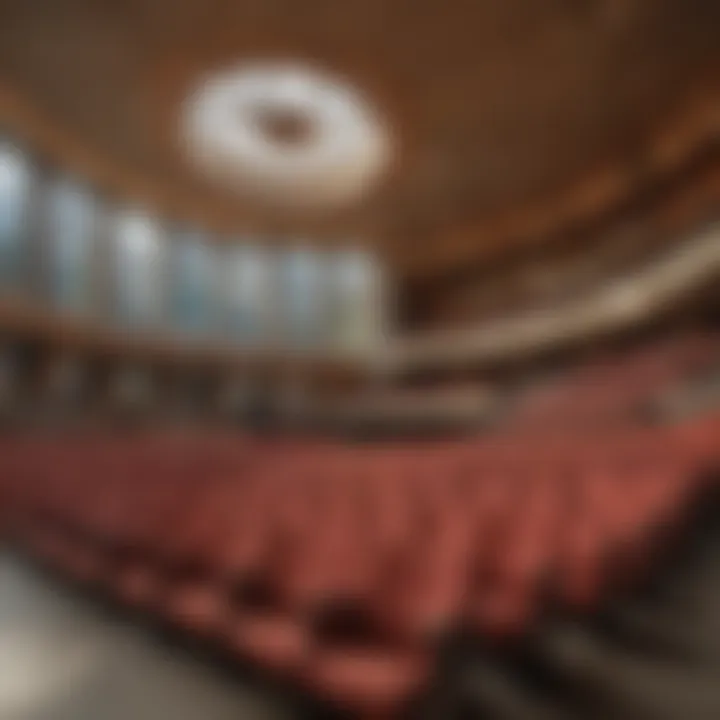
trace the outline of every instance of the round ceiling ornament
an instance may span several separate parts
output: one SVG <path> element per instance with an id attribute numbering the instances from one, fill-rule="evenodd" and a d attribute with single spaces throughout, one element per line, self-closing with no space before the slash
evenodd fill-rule
<path id="1" fill-rule="evenodd" d="M 228 70 L 206 79 L 187 100 L 183 115 L 183 140 L 194 163 L 204 172 L 241 193 L 277 206 L 327 208 L 359 201 L 389 165 L 391 146 L 387 128 L 375 111 L 358 91 L 338 78 L 316 68 L 290 63 L 257 63 Z"/>

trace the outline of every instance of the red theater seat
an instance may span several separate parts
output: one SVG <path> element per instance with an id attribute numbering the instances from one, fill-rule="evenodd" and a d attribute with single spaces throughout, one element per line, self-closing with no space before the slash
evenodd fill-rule
<path id="1" fill-rule="evenodd" d="M 308 661 L 312 645 L 307 626 L 298 618 L 281 613 L 241 612 L 230 619 L 226 636 L 231 649 L 244 657 L 260 664 L 275 673 L 298 675 Z"/>
<path id="2" fill-rule="evenodd" d="M 162 589 L 162 580 L 157 570 L 147 563 L 137 561 L 127 563 L 119 567 L 115 567 L 111 575 L 111 589 L 121 601 L 129 605 L 138 608 L 152 609 L 158 605 Z"/>
<path id="3" fill-rule="evenodd" d="M 388 716 L 402 710 L 408 699 L 421 689 L 429 671 L 429 662 L 422 654 L 385 647 L 364 649 L 351 647 L 321 650 L 307 664 L 304 674 L 310 687 L 339 706 L 358 710 L 365 717 L 379 717 Z"/>

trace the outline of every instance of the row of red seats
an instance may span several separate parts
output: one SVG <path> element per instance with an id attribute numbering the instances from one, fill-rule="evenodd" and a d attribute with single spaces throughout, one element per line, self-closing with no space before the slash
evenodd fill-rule
<path id="1" fill-rule="evenodd" d="M 367 712 L 393 710 L 420 688 L 430 668 L 436 642 L 448 631 L 461 630 L 499 637 L 521 634 L 549 603 L 594 608 L 607 588 L 636 576 L 703 488 L 704 469 L 717 460 L 720 421 L 710 418 L 676 427 L 595 432 L 538 432 L 424 446 L 360 447 L 218 437 L 71 440 L 14 441 L 0 453 L 0 470 L 16 538 L 36 553 L 82 581 L 107 589 L 128 604 L 160 615 L 282 675 L 297 679 L 329 698 Z"/>
<path id="2" fill-rule="evenodd" d="M 699 332 L 652 343 L 627 354 L 619 361 L 613 355 L 604 360 L 596 360 L 567 373 L 554 382 L 543 383 L 521 396 L 512 417 L 512 424 L 536 427 L 550 424 L 561 425 L 628 420 L 637 409 L 678 385 L 720 364 L 720 337 L 715 333 Z"/>

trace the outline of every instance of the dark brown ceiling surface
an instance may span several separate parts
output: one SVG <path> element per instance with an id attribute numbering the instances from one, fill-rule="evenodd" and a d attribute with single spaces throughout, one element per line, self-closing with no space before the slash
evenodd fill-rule
<path id="1" fill-rule="evenodd" d="M 359 236 L 378 244 L 400 271 L 420 276 L 482 258 L 489 262 L 512 247 L 554 235 L 556 228 L 624 200 L 659 174 L 677 172 L 688 156 L 717 141 L 720 124 L 720 3 L 712 0 L 301 0 L 45 0 L 0 0 L 0 75 L 5 93 L 0 109 L 51 128 L 58 154 L 81 156 L 131 199 L 151 198 L 167 215 L 203 222 L 223 231 L 309 234 L 320 241 Z M 309 59 L 347 77 L 366 93 L 390 123 L 397 145 L 397 161 L 386 179 L 361 206 L 329 216 L 278 218 L 204 183 L 186 162 L 176 132 L 181 103 L 205 73 L 248 59 Z"/>
<path id="2" fill-rule="evenodd" d="M 407 282 L 402 287 L 404 325 L 415 330 L 454 327 L 468 327 L 491 318 L 529 310 L 547 308 L 640 269 L 678 243 L 691 243 L 694 237 L 702 234 L 720 218 L 720 146 L 713 151 L 709 150 L 681 173 L 669 177 L 628 202 L 582 228 L 576 228 L 556 237 L 551 245 L 539 243 L 523 252 L 507 253 L 490 265 L 479 262 L 466 265 L 455 272 Z"/>

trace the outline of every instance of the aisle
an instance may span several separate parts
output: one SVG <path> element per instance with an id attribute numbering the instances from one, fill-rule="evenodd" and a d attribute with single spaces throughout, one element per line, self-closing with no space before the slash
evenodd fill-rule
<path id="1" fill-rule="evenodd" d="M 0 553 L 0 719 L 5 720 L 284 720 L 290 716 L 278 701 L 276 705 L 259 691 L 232 680 L 209 665 L 159 641 L 141 628 L 126 624 L 121 618 L 111 618 L 96 605 L 59 584 L 13 556 Z"/>

